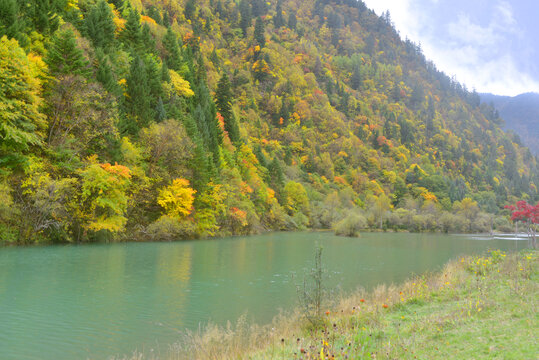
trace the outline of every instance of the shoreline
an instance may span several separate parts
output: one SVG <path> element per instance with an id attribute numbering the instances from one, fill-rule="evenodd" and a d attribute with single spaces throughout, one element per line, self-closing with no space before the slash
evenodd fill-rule
<path id="1" fill-rule="evenodd" d="M 197 332 L 186 332 L 178 343 L 171 345 L 166 356 L 148 359 L 322 359 L 391 358 L 442 358 L 451 354 L 457 358 L 490 358 L 498 356 L 521 358 L 532 358 L 539 348 L 532 335 L 539 323 L 535 308 L 539 292 L 539 253 L 536 249 L 507 254 L 500 251 L 490 251 L 488 255 L 460 257 L 447 263 L 441 271 L 419 275 L 399 285 L 380 285 L 370 292 L 360 290 L 336 299 L 326 307 L 316 326 L 306 320 L 299 310 L 295 309 L 276 317 L 271 324 L 263 326 L 247 323 L 244 316 L 234 325 L 222 327 L 209 324 Z M 503 337 L 508 328 L 521 335 L 499 341 L 496 336 Z M 116 359 L 147 359 L 142 354 L 136 354 Z M 489 338 L 488 345 L 474 339 Z M 457 350 L 452 344 L 458 344 Z"/>
<path id="2" fill-rule="evenodd" d="M 14 243 L 0 242 L 0 249 L 5 248 L 26 248 L 56 246 L 71 246 L 115 244 L 138 243 L 163 243 L 186 242 L 203 241 L 227 239 L 232 239 L 237 237 L 254 236 L 268 234 L 283 233 L 287 233 L 291 232 L 296 233 L 306 232 L 323 233 L 332 233 L 336 236 L 341 237 L 361 238 L 361 234 L 366 233 L 388 233 L 421 234 L 435 234 L 461 236 L 490 236 L 493 238 L 497 236 L 513 236 L 510 240 L 527 241 L 527 233 L 518 233 L 520 234 L 499 232 L 489 233 L 474 233 L 427 231 L 416 232 L 407 230 L 397 229 L 398 230 L 390 229 L 383 230 L 381 229 L 366 229 L 361 231 L 358 236 L 337 235 L 333 229 L 308 229 L 284 230 L 270 230 L 249 234 L 240 234 L 221 236 L 197 238 L 191 238 L 171 240 L 153 240 L 141 239 L 112 241 L 76 242 L 45 242 L 23 243 Z"/>

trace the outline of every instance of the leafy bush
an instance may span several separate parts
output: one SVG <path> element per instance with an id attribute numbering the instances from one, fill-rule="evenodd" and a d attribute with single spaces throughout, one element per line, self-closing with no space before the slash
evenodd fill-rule
<path id="1" fill-rule="evenodd" d="M 150 240 L 159 241 L 169 241 L 196 237 L 196 227 L 194 223 L 188 220 L 180 221 L 174 218 L 167 216 L 161 216 L 158 220 L 148 226 L 147 230 L 147 234 Z"/>
<path id="2" fill-rule="evenodd" d="M 361 229 L 365 229 L 367 226 L 367 221 L 364 216 L 358 213 L 350 213 L 347 217 L 337 223 L 334 227 L 335 232 L 337 235 L 354 237 L 359 236 Z"/>

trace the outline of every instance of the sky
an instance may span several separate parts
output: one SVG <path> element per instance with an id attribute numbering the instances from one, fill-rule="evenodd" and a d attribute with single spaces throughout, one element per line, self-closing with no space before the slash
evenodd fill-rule
<path id="1" fill-rule="evenodd" d="M 407 37 L 415 43 L 420 43 L 426 57 L 434 62 L 438 68 L 467 86 L 469 90 L 475 89 L 479 92 L 488 92 L 496 94 L 513 96 L 527 92 L 539 92 L 539 35 L 539 0 L 363 0 L 367 6 L 379 14 L 389 10 L 393 23 L 403 39 Z"/>

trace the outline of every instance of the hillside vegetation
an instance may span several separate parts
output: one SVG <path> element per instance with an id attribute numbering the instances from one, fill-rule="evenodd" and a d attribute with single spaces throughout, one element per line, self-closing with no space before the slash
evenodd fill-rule
<path id="1" fill-rule="evenodd" d="M 11 243 L 116 240 L 128 239 L 159 240 L 251 233 L 269 229 L 336 228 L 343 234 L 354 234 L 362 227 L 450 231 L 485 231 L 511 228 L 507 217 L 494 217 L 506 203 L 520 199 L 537 200 L 538 171 L 535 157 L 500 128 L 501 122 L 493 108 L 480 104 L 479 96 L 447 77 L 422 55 L 420 46 L 400 39 L 387 13 L 380 17 L 356 0 L 329 1 L 195 0 L 0 0 L 0 240 Z"/>

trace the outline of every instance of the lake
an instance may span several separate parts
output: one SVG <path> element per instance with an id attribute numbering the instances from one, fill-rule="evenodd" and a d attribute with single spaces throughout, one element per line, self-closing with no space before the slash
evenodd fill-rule
<path id="1" fill-rule="evenodd" d="M 510 251 L 526 248 L 527 242 L 508 239 L 491 239 L 486 236 L 391 233 L 363 233 L 361 238 L 338 237 L 328 232 L 301 232 L 297 233 L 277 233 L 210 240 L 167 243 L 131 243 L 33 247 L 0 247 L 0 359 L 105 359 L 112 355 L 129 354 L 135 350 L 155 353 L 179 339 L 178 333 L 187 328 L 194 329 L 209 321 L 220 324 L 235 320 L 246 312 L 256 323 L 268 323 L 281 309 L 291 309 L 296 305 L 297 297 L 295 285 L 303 278 L 304 270 L 312 265 L 316 242 L 323 246 L 323 263 L 328 271 L 328 287 L 338 286 L 348 292 L 360 286 L 369 289 L 380 283 L 401 282 L 412 275 L 438 269 L 449 260 L 463 254 L 481 253 L 492 247 Z"/>

